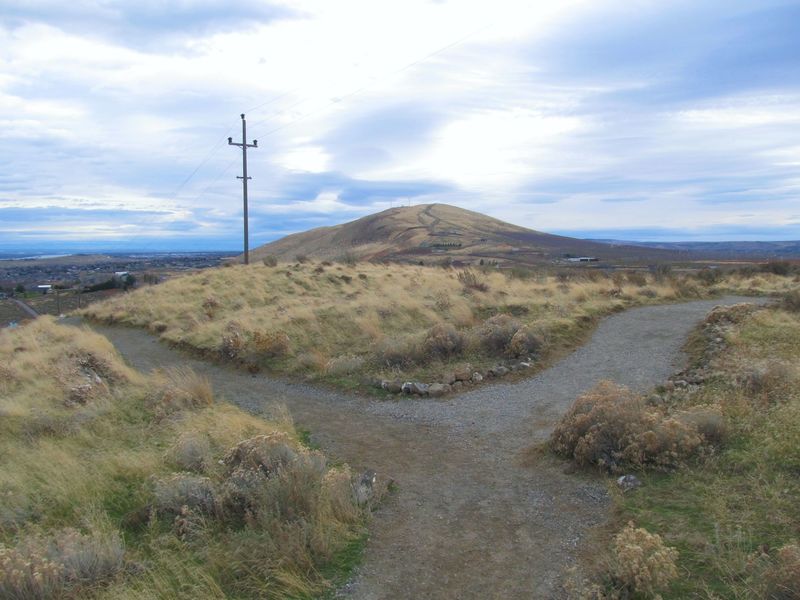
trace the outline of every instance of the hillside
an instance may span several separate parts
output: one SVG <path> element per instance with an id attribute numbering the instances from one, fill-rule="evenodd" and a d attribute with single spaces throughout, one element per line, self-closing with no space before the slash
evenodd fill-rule
<path id="1" fill-rule="evenodd" d="M 271 254 L 282 260 L 292 260 L 300 254 L 319 259 L 334 259 L 348 254 L 362 260 L 390 260 L 404 262 L 440 262 L 447 259 L 468 264 L 484 261 L 496 261 L 501 264 L 534 264 L 570 256 L 591 256 L 606 260 L 625 261 L 646 260 L 653 261 L 674 259 L 674 253 L 665 250 L 626 246 L 616 246 L 544 233 L 515 225 L 475 212 L 444 204 L 429 204 L 394 208 L 339 225 L 318 228 L 288 236 L 254 249 L 251 254 L 254 261 Z"/>

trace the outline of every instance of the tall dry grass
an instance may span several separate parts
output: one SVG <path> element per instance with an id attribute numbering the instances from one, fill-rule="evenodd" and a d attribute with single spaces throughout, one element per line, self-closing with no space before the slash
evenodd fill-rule
<path id="1" fill-rule="evenodd" d="M 365 514 L 346 466 L 329 466 L 322 456 L 303 447 L 284 411 L 276 410 L 272 421 L 248 415 L 230 405 L 216 402 L 208 380 L 187 369 L 171 370 L 146 378 L 126 367 L 109 343 L 101 336 L 42 317 L 20 328 L 0 332 L 1 380 L 0 471 L 0 596 L 7 598 L 143 598 L 310 597 L 324 592 L 330 583 L 322 574 L 340 553 L 361 541 Z M 249 462 L 233 464 L 231 457 L 250 447 Z"/>
<path id="2" fill-rule="evenodd" d="M 681 274 L 652 274 L 642 271 L 608 273 L 576 270 L 557 274 L 479 269 L 465 271 L 432 267 L 359 263 L 297 264 L 235 266 L 205 271 L 146 288 L 85 309 L 82 313 L 90 318 L 150 328 L 164 339 L 244 364 L 353 384 L 366 376 L 435 378 L 462 362 L 487 367 L 505 357 L 539 353 L 543 355 L 576 342 L 596 317 L 631 306 L 706 297 L 725 291 L 775 292 L 791 287 L 791 278 L 758 271 L 750 276 L 736 274 L 712 283 Z M 429 343 L 430 331 L 447 331 L 450 339 L 462 338 L 451 351 L 438 352 Z M 495 334 L 503 318 L 517 327 L 499 340 Z M 510 337 L 522 329 L 512 349 Z"/>
<path id="3" fill-rule="evenodd" d="M 631 519 L 649 532 L 656 532 L 678 552 L 675 564 L 681 576 L 669 582 L 660 580 L 658 592 L 663 598 L 787 599 L 800 597 L 800 556 L 797 525 L 800 521 L 800 478 L 800 315 L 781 305 L 755 311 L 740 305 L 713 311 L 698 329 L 691 349 L 706 380 L 695 389 L 662 394 L 662 402 L 655 408 L 636 395 L 607 386 L 580 399 L 556 430 L 553 446 L 566 455 L 591 463 L 612 456 L 616 466 L 636 473 L 644 485 L 627 493 L 614 492 L 617 519 L 623 523 Z M 699 433 L 711 451 L 685 456 L 669 474 L 658 473 L 662 463 L 627 459 L 628 446 L 641 440 L 642 422 L 656 425 L 668 413 Z M 627 597 L 621 584 L 619 564 L 613 562 L 598 577 L 600 584 L 581 587 L 588 597 L 601 598 Z M 628 591 L 641 587 L 635 581 L 635 572 L 650 572 L 628 556 L 625 565 Z M 651 425 L 653 449 L 659 449 L 659 436 Z M 707 410 L 713 406 L 713 420 Z"/>

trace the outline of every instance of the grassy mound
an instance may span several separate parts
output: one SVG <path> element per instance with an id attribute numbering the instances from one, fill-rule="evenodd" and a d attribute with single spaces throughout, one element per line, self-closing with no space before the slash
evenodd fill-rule
<path id="1" fill-rule="evenodd" d="M 40 318 L 18 329 L 0 331 L 0 595 L 4 598 L 276 598 L 317 596 L 330 586 L 329 578 L 361 542 L 365 508 L 347 467 L 328 465 L 324 456 L 303 446 L 286 418 L 267 421 L 215 400 L 209 381 L 188 370 L 172 370 L 147 379 L 125 366 L 106 339 L 85 330 L 59 325 L 50 318 Z"/>
<path id="2" fill-rule="evenodd" d="M 709 296 L 727 289 L 763 292 L 776 290 L 791 278 L 762 273 L 722 281 L 640 272 L 571 271 L 553 275 L 517 270 L 468 270 L 400 265 L 301 263 L 290 265 L 249 265 L 209 270 L 145 288 L 87 308 L 82 313 L 90 318 L 150 328 L 165 340 L 256 368 L 265 367 L 277 372 L 299 374 L 353 388 L 369 377 L 442 381 L 448 374 L 469 364 L 475 369 L 486 369 L 505 359 L 541 358 L 577 343 L 597 317 L 629 306 Z"/>

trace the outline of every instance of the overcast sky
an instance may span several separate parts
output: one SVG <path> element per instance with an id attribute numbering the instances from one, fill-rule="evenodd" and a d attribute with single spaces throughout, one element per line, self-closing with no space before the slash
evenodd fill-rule
<path id="1" fill-rule="evenodd" d="M 450 203 L 535 229 L 577 236 L 648 240 L 800 239 L 800 2 L 760 0 L 580 1 L 377 1 L 135 0 L 0 0 L 0 248 L 236 249 L 241 241 L 241 152 L 227 145 L 227 137 L 241 138 L 240 112 L 247 112 L 249 141 L 259 139 L 259 149 L 249 152 L 252 245 L 310 227 L 339 223 L 398 204 Z"/>

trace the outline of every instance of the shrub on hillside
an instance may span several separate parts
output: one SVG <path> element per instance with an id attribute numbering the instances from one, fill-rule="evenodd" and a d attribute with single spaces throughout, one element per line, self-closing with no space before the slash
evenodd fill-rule
<path id="1" fill-rule="evenodd" d="M 470 269 L 464 269 L 457 274 L 458 281 L 463 285 L 466 290 L 471 290 L 484 292 L 488 291 L 489 287 L 484 281 L 480 279 L 476 273 Z"/>
<path id="2" fill-rule="evenodd" d="M 358 371 L 363 367 L 365 360 L 363 357 L 352 355 L 342 355 L 329 360 L 324 368 L 328 374 L 336 376 L 349 374 Z"/>
<path id="3" fill-rule="evenodd" d="M 19 600 L 74 597 L 83 597 L 82 591 L 86 591 L 114 577 L 124 566 L 124 546 L 118 533 L 94 531 L 87 534 L 68 528 L 47 536 L 39 534 L 30 536 L 13 548 L 0 547 L 0 597 Z"/>
<path id="4" fill-rule="evenodd" d="M 400 338 L 386 338 L 378 343 L 375 352 L 378 359 L 379 363 L 388 367 L 406 367 L 418 362 L 424 358 L 424 353 L 419 342 L 414 337 L 402 337 Z"/>
<path id="5" fill-rule="evenodd" d="M 207 435 L 196 432 L 184 432 L 170 449 L 167 454 L 167 459 L 174 464 L 181 470 L 202 473 L 210 466 L 212 459 L 212 453 L 210 441 Z"/>
<path id="6" fill-rule="evenodd" d="M 505 353 L 509 356 L 514 358 L 525 357 L 540 351 L 543 345 L 541 337 L 534 333 L 526 326 L 517 330 L 511 338 L 506 347 Z"/>
<path id="7" fill-rule="evenodd" d="M 647 406 L 639 395 L 624 387 L 604 381 L 577 399 L 561 420 L 551 435 L 550 446 L 557 455 L 572 459 L 580 466 L 595 465 L 616 473 L 625 468 L 654 468 L 660 470 L 670 470 L 676 468 L 686 459 L 697 453 L 705 440 L 692 425 Z"/>
<path id="8" fill-rule="evenodd" d="M 489 318 L 478 328 L 477 334 L 481 344 L 486 351 L 491 354 L 504 354 L 514 336 L 520 329 L 521 325 L 519 321 L 511 316 L 503 313 Z"/>
<path id="9" fill-rule="evenodd" d="M 247 346 L 247 336 L 242 327 L 237 321 L 231 321 L 226 326 L 222 336 L 220 350 L 223 356 L 229 359 L 234 359 L 240 356 Z"/>
<path id="10" fill-rule="evenodd" d="M 266 255 L 262 260 L 263 264 L 268 267 L 276 267 L 278 263 L 278 260 L 276 256 L 272 255 Z"/>
<path id="11" fill-rule="evenodd" d="M 423 349 L 426 355 L 436 358 L 440 358 L 444 359 L 459 355 L 464 351 L 465 345 L 465 338 L 453 325 L 446 323 L 438 323 L 428 330 L 423 343 Z"/>
<path id="12" fill-rule="evenodd" d="M 781 301 L 781 307 L 785 310 L 795 313 L 800 313 L 800 289 L 794 289 L 784 294 Z"/>
<path id="13" fill-rule="evenodd" d="M 795 600 L 800 597 L 800 547 L 796 544 L 788 544 L 778 550 L 777 555 L 763 575 L 766 586 L 766 597 L 770 600 Z"/>
<path id="14" fill-rule="evenodd" d="M 252 334 L 252 339 L 250 343 L 252 349 L 258 356 L 269 358 L 281 358 L 286 356 L 290 353 L 291 345 L 289 336 L 284 331 L 257 331 Z"/>
<path id="15" fill-rule="evenodd" d="M 168 369 L 157 375 L 155 389 L 149 394 L 149 406 L 153 409 L 157 416 L 164 416 L 185 409 L 201 408 L 212 405 L 214 401 L 213 389 L 207 377 L 198 374 L 189 367 L 178 367 Z"/>
<path id="16" fill-rule="evenodd" d="M 647 278 L 645 274 L 639 271 L 630 271 L 626 273 L 627 280 L 629 283 L 638 287 L 642 287 L 646 286 L 648 282 Z"/>
<path id="17" fill-rule="evenodd" d="M 762 271 L 778 275 L 785 276 L 790 274 L 792 270 L 792 265 L 788 261 L 776 260 L 771 260 L 762 266 Z"/>
<path id="18" fill-rule="evenodd" d="M 217 504 L 217 494 L 210 478 L 194 475 L 184 474 L 174 474 L 169 477 L 154 479 L 153 486 L 154 507 L 159 514 L 179 515 L 183 506 L 209 514 L 213 513 Z"/>
<path id="19" fill-rule="evenodd" d="M 650 598 L 661 598 L 657 593 L 665 588 L 678 577 L 677 564 L 678 552 L 673 548 L 666 546 L 659 535 L 650 533 L 642 528 L 635 528 L 633 523 L 629 524 L 613 538 L 610 575 L 615 589 L 626 597 L 638 596 Z"/>

